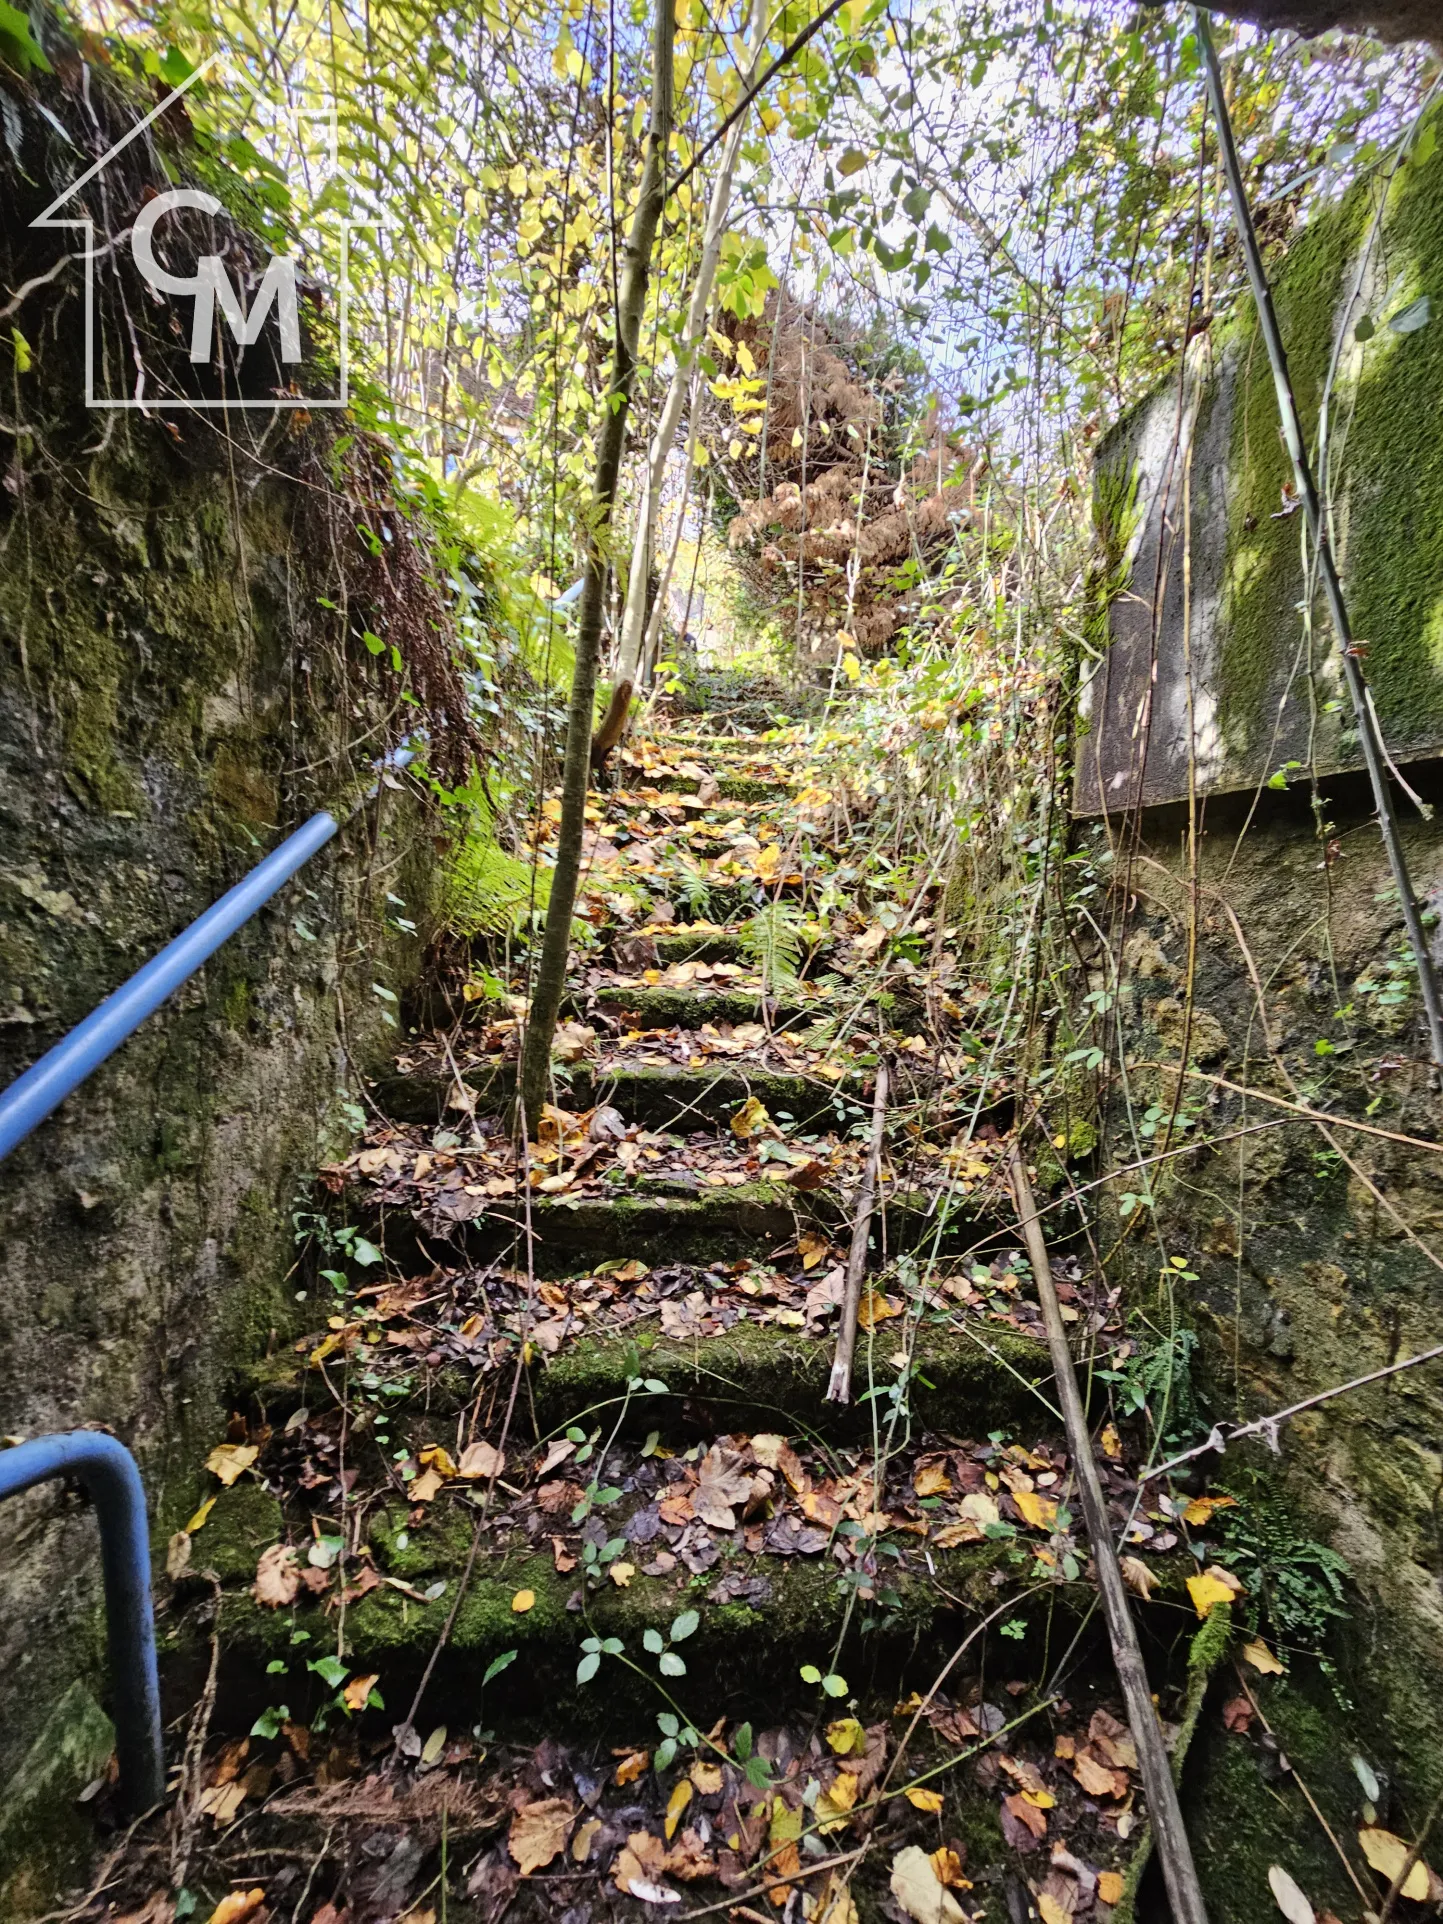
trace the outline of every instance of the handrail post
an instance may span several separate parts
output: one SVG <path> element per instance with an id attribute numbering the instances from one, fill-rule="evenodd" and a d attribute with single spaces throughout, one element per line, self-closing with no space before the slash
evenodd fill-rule
<path id="1" fill-rule="evenodd" d="M 165 1775 L 150 1573 L 150 1550 L 144 1490 L 134 1458 L 114 1437 L 100 1431 L 72 1431 L 46 1436 L 0 1451 L 0 1500 L 61 1475 L 77 1479 L 95 1503 L 101 1535 L 108 1645 L 121 1795 L 128 1815 L 137 1816 L 164 1801 Z"/>

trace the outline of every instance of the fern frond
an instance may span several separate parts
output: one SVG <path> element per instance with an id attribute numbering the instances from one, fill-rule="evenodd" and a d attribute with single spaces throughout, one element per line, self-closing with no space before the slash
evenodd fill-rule
<path id="1" fill-rule="evenodd" d="M 792 903 L 778 902 L 766 905 L 741 928 L 739 938 L 743 952 L 758 968 L 762 976 L 764 993 L 775 995 L 795 985 L 799 979 L 803 952 L 799 911 Z"/>
<path id="2" fill-rule="evenodd" d="M 553 871 L 542 866 L 534 874 L 529 864 L 503 850 L 496 841 L 493 822 L 484 810 L 476 810 L 465 836 L 452 849 L 445 864 L 442 893 L 442 913 L 448 929 L 466 939 L 485 933 L 500 936 L 522 926 L 532 906 L 544 913 L 548 903 Z"/>

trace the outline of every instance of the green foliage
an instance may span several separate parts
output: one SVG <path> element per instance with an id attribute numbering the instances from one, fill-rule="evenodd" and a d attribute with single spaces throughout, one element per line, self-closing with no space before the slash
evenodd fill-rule
<path id="1" fill-rule="evenodd" d="M 742 952 L 760 969 L 765 993 L 773 997 L 796 985 L 800 975 L 803 951 L 800 910 L 792 903 L 779 901 L 767 905 L 745 924 L 740 933 Z"/>
<path id="2" fill-rule="evenodd" d="M 1244 1472 L 1244 1486 L 1235 1490 L 1240 1499 L 1237 1507 L 1217 1512 L 1214 1522 L 1224 1545 L 1226 1561 L 1247 1584 L 1249 1621 L 1254 1629 L 1265 1612 L 1283 1643 L 1311 1651 L 1320 1650 L 1332 1625 L 1349 1614 L 1346 1583 L 1352 1572 L 1345 1558 L 1306 1534 L 1293 1510 L 1269 1489 L 1263 1471 Z"/>
<path id="3" fill-rule="evenodd" d="M 461 833 L 456 837 L 445 859 L 442 890 L 442 918 L 450 932 L 467 939 L 485 934 L 500 938 L 525 926 L 533 912 L 544 913 L 549 899 L 551 870 L 532 866 L 501 848 L 496 839 L 492 814 L 479 797 Z"/>

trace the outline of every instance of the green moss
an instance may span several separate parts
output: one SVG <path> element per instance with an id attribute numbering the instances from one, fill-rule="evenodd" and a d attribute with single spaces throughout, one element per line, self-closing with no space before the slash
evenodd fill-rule
<path id="1" fill-rule="evenodd" d="M 1279 435 L 1277 395 L 1255 312 L 1248 303 L 1226 346 L 1236 382 L 1231 419 L 1231 450 L 1228 465 L 1227 542 L 1218 679 L 1219 719 L 1230 750 L 1246 766 L 1257 746 L 1251 731 L 1271 727 L 1272 713 L 1302 632 L 1296 606 L 1301 594 L 1300 516 L 1279 515 L 1284 486 L 1292 486 L 1291 464 Z M 1362 198 L 1356 191 L 1337 207 L 1320 212 L 1291 245 L 1273 291 L 1306 444 L 1312 445 L 1332 350 L 1333 317 L 1368 213 Z"/>
<path id="2" fill-rule="evenodd" d="M 1384 234 L 1390 284 L 1386 311 L 1372 316 L 1377 332 L 1364 349 L 1363 368 L 1347 442 L 1348 497 L 1345 547 L 1348 589 L 1355 633 L 1368 640 L 1367 672 L 1386 737 L 1393 741 L 1443 743 L 1443 436 L 1439 436 L 1436 409 L 1423 399 L 1443 393 L 1443 156 L 1436 151 L 1420 168 L 1410 162 L 1396 175 L 1385 216 Z M 1435 304 L 1431 321 L 1413 334 L 1396 335 L 1384 321 L 1425 292 Z"/>
<path id="3" fill-rule="evenodd" d="M 85 1686 L 77 1682 L 60 1699 L 22 1763 L 0 1793 L 0 1920 L 30 1919 L 49 1907 L 57 1885 L 94 1839 L 86 1809 L 76 1805 L 77 1794 L 104 1771 L 114 1745 L 114 1727 Z"/>

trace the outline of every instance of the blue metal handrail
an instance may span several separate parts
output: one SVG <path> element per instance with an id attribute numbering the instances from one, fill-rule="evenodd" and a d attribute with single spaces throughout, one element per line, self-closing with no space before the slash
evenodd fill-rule
<path id="1" fill-rule="evenodd" d="M 225 895 L 114 992 L 64 1038 L 0 1093 L 0 1161 L 4 1158 L 77 1087 L 339 830 L 340 822 L 327 810 L 313 816 Z M 415 750 L 402 747 L 386 757 L 381 768 L 404 768 L 414 757 Z"/>
<path id="2" fill-rule="evenodd" d="M 0 1452 L 0 1500 L 59 1476 L 75 1477 L 95 1503 L 100 1527 L 107 1620 L 107 1636 L 121 1794 L 129 1815 L 138 1815 L 164 1800 L 165 1775 L 150 1577 L 149 1537 L 143 1486 L 133 1457 L 116 1439 L 102 1432 L 76 1431 L 46 1436 Z"/>
<path id="3" fill-rule="evenodd" d="M 150 1580 L 149 1540 L 144 1489 L 134 1460 L 120 1443 L 104 1432 L 72 1431 L 39 1438 L 0 1453 L 0 1500 L 56 1476 L 75 1476 L 93 1496 L 100 1522 L 110 1661 L 122 1796 L 133 1815 L 162 1802 L 165 1779 Z M 340 829 L 336 815 L 319 811 L 0 1094 L 0 1161 L 4 1158 Z M 386 756 L 377 769 L 404 768 L 414 759 L 415 750 L 402 747 Z M 379 781 L 362 801 L 377 793 Z"/>

